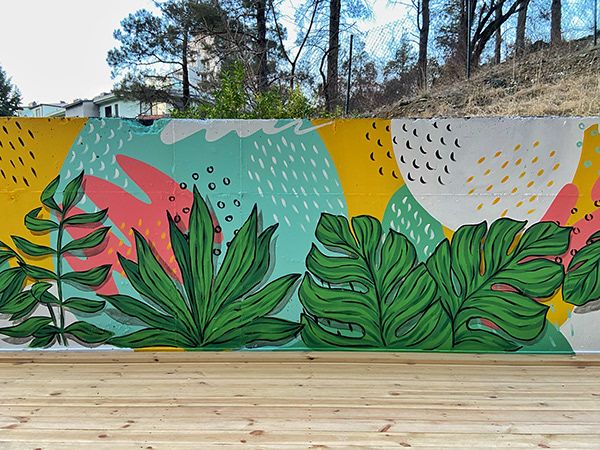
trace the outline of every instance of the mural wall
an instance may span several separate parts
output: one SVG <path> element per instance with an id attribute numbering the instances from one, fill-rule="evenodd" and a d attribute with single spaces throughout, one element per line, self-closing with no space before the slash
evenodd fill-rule
<path id="1" fill-rule="evenodd" d="M 3 213 L 0 236 L 0 349 L 120 348 L 229 349 L 391 350 L 570 353 L 600 351 L 600 140 L 597 118 L 504 119 L 217 121 L 160 120 L 149 126 L 117 119 L 4 119 L 0 119 L 0 203 Z"/>

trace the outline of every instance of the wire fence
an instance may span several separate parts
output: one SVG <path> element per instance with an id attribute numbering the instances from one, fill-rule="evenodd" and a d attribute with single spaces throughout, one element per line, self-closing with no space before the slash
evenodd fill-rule
<path id="1" fill-rule="evenodd" d="M 340 56 L 341 84 L 339 104 L 343 104 L 345 93 L 347 72 L 351 71 L 350 93 L 352 98 L 356 97 L 360 86 L 359 80 L 379 83 L 381 87 L 376 94 L 385 95 L 384 84 L 389 81 L 391 72 L 413 66 L 416 61 L 418 49 L 418 31 L 415 9 L 404 4 L 397 6 L 405 8 L 405 18 L 363 31 L 350 28 L 341 32 L 340 40 Z M 592 41 L 597 33 L 599 0 L 562 0 L 561 15 L 561 33 L 563 41 L 572 41 L 587 38 Z M 551 34 L 551 0 L 530 0 L 527 10 L 525 41 L 528 50 L 549 46 Z M 435 72 L 436 66 L 443 64 L 447 56 L 447 50 L 441 42 L 442 31 L 448 20 L 448 16 L 445 12 L 448 0 L 431 0 L 432 6 L 428 52 L 431 71 Z M 517 14 L 513 14 L 502 26 L 500 32 L 501 62 L 514 55 L 517 25 Z M 481 58 L 482 64 L 494 58 L 495 36 L 487 44 Z M 354 110 L 368 110 L 369 105 L 361 105 L 355 100 Z M 350 36 L 353 36 L 353 57 L 351 63 L 349 59 Z M 414 81 L 406 89 L 417 89 Z M 319 71 L 315 65 L 311 70 Z"/>

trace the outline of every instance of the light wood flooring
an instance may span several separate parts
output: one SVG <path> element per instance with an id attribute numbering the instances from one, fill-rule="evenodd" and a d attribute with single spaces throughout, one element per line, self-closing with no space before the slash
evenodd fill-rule
<path id="1" fill-rule="evenodd" d="M 600 449 L 600 356 L 462 355 L 405 353 L 354 353 L 228 352 L 217 353 L 115 352 L 0 353 L 0 449 L 120 450 L 125 449 L 207 449 L 225 446 L 232 448 L 393 448 L 468 449 L 485 448 Z"/>

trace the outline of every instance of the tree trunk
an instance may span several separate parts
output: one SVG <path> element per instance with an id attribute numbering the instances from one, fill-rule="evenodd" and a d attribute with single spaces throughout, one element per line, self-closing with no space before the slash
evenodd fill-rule
<path id="1" fill-rule="evenodd" d="M 330 0 L 329 35 L 329 47 L 327 57 L 327 79 L 325 88 L 327 108 L 328 112 L 334 112 L 339 102 L 338 89 L 338 69 L 339 47 L 339 33 L 341 9 L 341 0 Z"/>
<path id="2" fill-rule="evenodd" d="M 556 45 L 561 43 L 562 39 L 561 26 L 561 18 L 562 14 L 561 7 L 561 0 L 552 0 L 551 7 L 551 37 L 550 41 L 552 46 Z"/>
<path id="3" fill-rule="evenodd" d="M 515 45 L 515 53 L 518 57 L 523 54 L 525 50 L 526 24 L 527 13 L 530 0 L 526 0 L 523 4 L 521 9 L 518 14 Z"/>
<path id="4" fill-rule="evenodd" d="M 501 50 L 502 40 L 501 25 L 495 30 L 495 43 L 494 60 L 495 64 L 501 64 Z M 502 4 L 500 3 L 495 11 L 495 20 L 500 23 L 502 14 Z"/>
<path id="5" fill-rule="evenodd" d="M 257 62 L 257 83 L 259 91 L 264 91 L 268 88 L 267 51 L 267 40 L 266 33 L 267 35 L 266 18 L 266 0 L 255 0 L 256 15 L 257 37 L 257 48 L 256 52 Z"/>
<path id="6" fill-rule="evenodd" d="M 419 32 L 419 50 L 418 63 L 419 73 L 418 84 L 421 89 L 427 87 L 427 74 L 428 52 L 428 44 L 430 21 L 430 15 L 429 0 L 421 0 L 421 9 L 420 13 L 421 19 L 421 26 Z"/>
<path id="7" fill-rule="evenodd" d="M 190 92 L 189 67 L 188 52 L 188 45 L 189 47 L 188 36 L 186 32 L 183 37 L 182 56 L 182 95 L 183 109 L 186 109 L 190 104 L 191 95 Z"/>

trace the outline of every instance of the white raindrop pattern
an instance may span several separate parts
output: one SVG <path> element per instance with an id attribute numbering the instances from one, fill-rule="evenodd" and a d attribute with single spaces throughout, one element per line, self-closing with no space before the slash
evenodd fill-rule
<path id="1" fill-rule="evenodd" d="M 346 214 L 347 209 L 337 176 L 329 155 L 323 145 L 306 143 L 308 136 L 302 136 L 303 142 L 293 141 L 299 137 L 278 135 L 268 137 L 257 135 L 251 145 L 247 146 L 243 154 L 247 164 L 247 193 L 258 195 L 259 206 L 267 223 L 272 219 L 283 227 L 299 231 L 313 233 L 322 212 L 337 214 Z"/>

